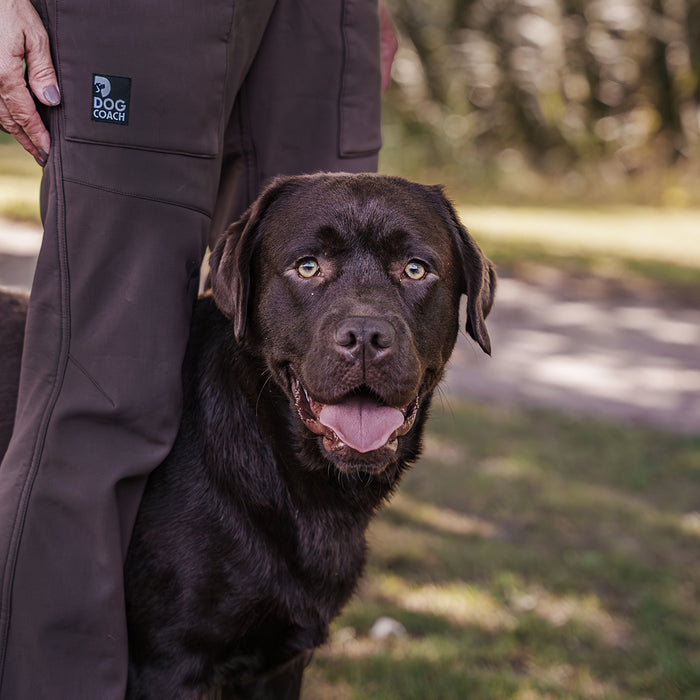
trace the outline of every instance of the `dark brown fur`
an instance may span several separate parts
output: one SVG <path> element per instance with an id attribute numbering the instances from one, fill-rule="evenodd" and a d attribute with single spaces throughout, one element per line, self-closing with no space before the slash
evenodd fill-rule
<path id="1" fill-rule="evenodd" d="M 429 402 L 457 339 L 459 296 L 467 294 L 467 331 L 486 352 L 491 351 L 484 320 L 491 308 L 495 283 L 493 268 L 460 223 L 440 189 L 382 176 L 317 175 L 276 180 L 218 245 L 211 256 L 213 295 L 198 300 L 184 372 L 185 402 L 180 432 L 170 456 L 150 477 L 131 541 L 125 573 L 131 656 L 129 698 L 297 698 L 303 669 L 311 651 L 325 640 L 329 624 L 353 593 L 365 561 L 365 530 L 372 516 L 395 488 L 404 469 L 417 459 Z M 406 421 L 383 447 L 363 452 L 350 448 L 316 419 L 323 406 L 341 403 L 348 396 L 401 409 Z"/>

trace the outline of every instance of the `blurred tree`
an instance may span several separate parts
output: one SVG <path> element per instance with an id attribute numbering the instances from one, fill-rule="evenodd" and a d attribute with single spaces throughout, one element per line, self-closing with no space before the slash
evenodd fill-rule
<path id="1" fill-rule="evenodd" d="M 603 172 L 625 174 L 682 160 L 698 163 L 700 151 L 700 0 L 386 0 L 402 39 L 394 70 L 396 86 L 390 93 L 388 111 L 405 138 L 424 132 L 433 139 L 422 154 L 432 165 L 465 171 L 494 162 L 507 169 L 521 159 L 542 172 L 555 175 L 569 173 L 574 165 L 584 162 L 598 163 Z"/>

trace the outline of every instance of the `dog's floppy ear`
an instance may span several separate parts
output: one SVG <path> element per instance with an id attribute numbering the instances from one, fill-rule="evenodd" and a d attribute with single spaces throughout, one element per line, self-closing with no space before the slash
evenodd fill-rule
<path id="1" fill-rule="evenodd" d="M 491 355 L 491 343 L 484 320 L 492 309 L 496 287 L 496 273 L 493 264 L 484 256 L 476 242 L 470 235 L 459 219 L 452 204 L 444 194 L 442 187 L 436 187 L 432 190 L 437 193 L 455 239 L 461 260 L 463 279 L 462 291 L 467 297 L 467 312 L 466 331 L 479 345 L 486 354 Z"/>
<path id="2" fill-rule="evenodd" d="M 290 178 L 276 178 L 253 203 L 237 222 L 232 224 L 216 243 L 211 253 L 209 260 L 213 296 L 218 307 L 233 323 L 234 334 L 237 341 L 241 342 L 245 333 L 251 284 L 251 269 L 254 250 L 258 241 L 260 225 L 271 204 L 277 199 L 284 190 Z"/>

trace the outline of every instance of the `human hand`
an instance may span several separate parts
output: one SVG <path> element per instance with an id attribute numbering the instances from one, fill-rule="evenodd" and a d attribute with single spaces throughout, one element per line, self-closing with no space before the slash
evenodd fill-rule
<path id="1" fill-rule="evenodd" d="M 384 5 L 380 2 L 379 6 L 380 24 L 380 41 L 381 57 L 382 89 L 383 91 L 387 89 L 391 82 L 391 70 L 393 59 L 398 47 L 398 43 L 389 14 Z"/>
<path id="2" fill-rule="evenodd" d="M 29 0 L 0 0 L 0 128 L 13 136 L 41 165 L 45 165 L 50 147 L 50 137 L 37 111 L 32 96 L 32 92 L 39 101 L 48 106 L 57 106 L 61 99 L 56 76 L 51 59 L 48 36 L 38 15 Z M 24 76 L 22 60 L 26 61 L 27 82 Z"/>

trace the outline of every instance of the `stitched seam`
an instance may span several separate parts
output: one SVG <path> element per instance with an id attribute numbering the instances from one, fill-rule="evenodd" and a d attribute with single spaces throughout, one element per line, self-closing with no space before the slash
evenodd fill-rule
<path id="1" fill-rule="evenodd" d="M 225 39 L 226 49 L 226 66 L 225 70 L 224 81 L 221 87 L 222 91 L 222 97 L 220 103 L 220 109 L 218 127 L 218 152 L 217 157 L 220 158 L 223 151 L 223 143 L 225 128 L 227 97 L 227 91 L 225 86 L 229 85 L 233 51 L 233 43 L 232 39 L 233 27 L 236 11 L 234 3 L 231 3 L 231 12 L 228 27 L 228 31 Z"/>
<path id="2" fill-rule="evenodd" d="M 196 206 L 143 194 L 134 192 L 128 192 L 102 185 L 86 182 L 76 178 L 68 177 L 64 177 L 64 181 L 81 186 L 122 196 L 154 202 L 189 210 L 211 218 L 212 214 L 204 209 Z"/>
<path id="3" fill-rule="evenodd" d="M 83 138 L 74 136 L 64 138 L 66 141 L 71 142 L 89 144 L 107 147 L 143 151 L 151 153 L 158 153 L 181 156 L 198 159 L 212 160 L 216 158 L 217 154 L 213 154 L 190 152 L 184 150 L 161 148 L 131 144 L 124 144 L 96 139 Z"/>
<path id="4" fill-rule="evenodd" d="M 245 80 L 243 85 L 239 91 L 239 99 L 240 103 L 239 116 L 239 125 L 244 156 L 246 161 L 248 175 L 246 184 L 248 189 L 247 194 L 247 206 L 257 197 L 263 184 L 260 180 L 259 166 L 249 111 L 249 105 L 247 84 Z"/>
<path id="5" fill-rule="evenodd" d="M 76 359 L 69 351 L 68 360 L 72 363 L 74 367 L 80 371 L 91 383 L 110 404 L 112 408 L 116 408 L 116 404 L 98 382 Z"/>
<path id="6" fill-rule="evenodd" d="M 61 331 L 59 349 L 57 356 L 53 387 L 49 395 L 38 427 L 29 465 L 21 491 L 9 544 L 2 585 L 2 606 L 0 606 L 0 692 L 1 692 L 7 655 L 7 644 L 11 619 L 11 602 L 19 551 L 31 494 L 38 473 L 50 420 L 62 388 L 68 357 L 68 349 L 70 342 L 70 312 L 69 303 L 70 285 L 67 256 L 65 205 L 63 184 L 61 180 L 62 164 L 60 134 L 63 130 L 59 128 L 60 115 L 56 115 L 53 119 L 56 137 L 52 145 L 54 174 L 56 190 L 57 228 L 57 245 L 58 249 L 61 317 Z M 61 76 L 61 64 L 56 60 L 59 53 L 56 49 L 54 61 L 58 75 Z M 55 40 L 57 45 L 58 27 L 58 11 L 56 11 L 55 24 Z M 44 2 L 45 17 L 49 18 L 48 5 Z"/>
<path id="7" fill-rule="evenodd" d="M 344 112 L 343 106 L 345 93 L 345 85 L 347 65 L 349 60 L 349 42 L 346 29 L 347 2 L 342 0 L 341 23 L 340 29 L 342 38 L 342 59 L 341 64 L 340 87 L 338 97 L 338 141 L 337 146 L 339 158 L 345 156 L 343 148 L 345 127 Z"/>
<path id="8" fill-rule="evenodd" d="M 49 423 L 63 384 L 67 359 L 67 348 L 70 341 L 70 320 L 66 297 L 69 291 L 69 280 L 62 277 L 67 277 L 65 258 L 61 258 L 61 253 L 66 251 L 65 241 L 60 240 L 65 236 L 65 210 L 59 205 L 61 212 L 60 219 L 63 219 L 63 233 L 58 235 L 59 265 L 61 272 L 61 338 L 54 376 L 54 386 L 48 398 L 40 421 L 31 455 L 29 468 L 26 474 L 19 500 L 5 566 L 5 573 L 2 598 L 5 608 L 0 614 L 0 645 L 2 652 L 0 659 L 0 691 L 4 674 L 11 615 L 11 602 L 17 561 L 29 503 L 35 480 L 38 473 Z M 56 164 L 56 170 L 60 170 L 60 165 Z"/>

